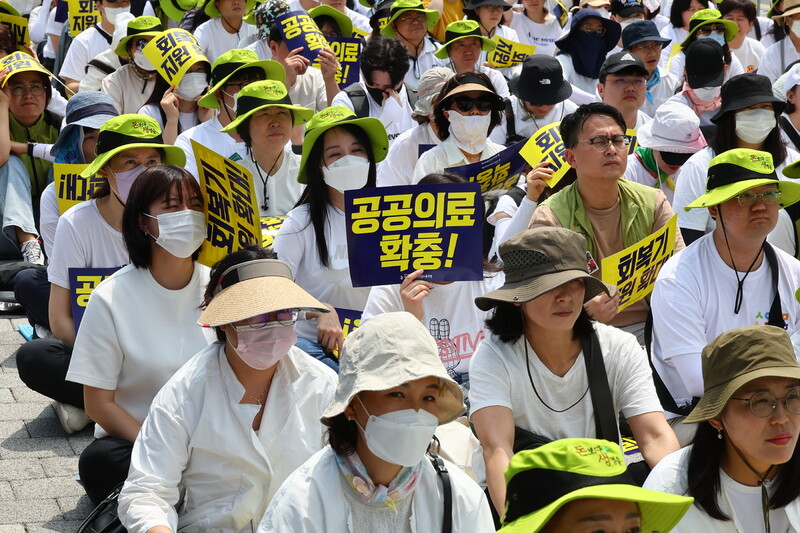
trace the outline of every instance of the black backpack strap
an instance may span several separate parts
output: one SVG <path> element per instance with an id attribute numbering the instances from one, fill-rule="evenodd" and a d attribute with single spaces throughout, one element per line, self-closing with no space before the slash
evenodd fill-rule
<path id="1" fill-rule="evenodd" d="M 404 83 L 405 89 L 406 89 L 407 97 L 410 107 L 413 110 L 415 106 L 418 99 L 418 91 L 411 88 L 408 84 Z"/>
<path id="2" fill-rule="evenodd" d="M 445 464 L 441 457 L 432 452 L 428 452 L 428 457 L 432 464 L 437 474 L 441 478 L 442 483 L 444 502 L 444 508 L 442 533 L 452 533 L 452 486 L 449 473 Z"/>
<path id="3" fill-rule="evenodd" d="M 686 416 L 690 413 L 699 400 L 697 397 L 692 398 L 691 404 L 683 407 L 678 407 L 672 395 L 664 383 L 653 364 L 651 348 L 653 329 L 653 317 L 651 308 L 648 314 L 645 324 L 645 329 L 644 333 L 645 339 L 645 347 L 657 395 L 662 406 L 666 411 Z"/>
<path id="4" fill-rule="evenodd" d="M 98 24 L 95 24 L 93 27 L 106 41 L 110 46 L 112 42 L 112 35 L 110 35 L 106 33 L 100 28 Z"/>
<path id="5" fill-rule="evenodd" d="M 762 37 L 762 33 L 760 23 L 757 18 L 754 24 L 754 27 L 756 35 L 756 41 L 760 41 Z"/>
<path id="6" fill-rule="evenodd" d="M 344 91 L 350 99 L 353 106 L 353 110 L 357 117 L 364 118 L 369 116 L 369 103 L 367 99 L 368 97 L 366 93 L 359 83 L 355 83 L 344 89 Z"/>
<path id="7" fill-rule="evenodd" d="M 526 196 L 527 192 L 520 187 L 515 185 L 507 191 L 505 195 L 510 197 L 516 204 L 518 207 L 521 203 L 522 199 Z"/>
<path id="8" fill-rule="evenodd" d="M 779 290 L 779 267 L 775 251 L 771 244 L 765 241 L 763 247 L 766 259 L 770 267 L 772 275 L 772 282 L 774 293 L 774 298 L 769 313 L 769 319 L 767 324 L 786 329 L 786 324 L 783 318 L 781 300 Z"/>
<path id="9" fill-rule="evenodd" d="M 796 150 L 800 150 L 800 137 L 794 127 L 791 123 L 785 116 L 781 115 L 778 120 L 779 124 L 781 128 L 794 145 Z"/>
<path id="10" fill-rule="evenodd" d="M 96 58 L 89 61 L 88 65 L 93 66 L 99 70 L 107 75 L 112 74 L 116 69 L 102 61 L 101 61 Z"/>
<path id="11" fill-rule="evenodd" d="M 617 421 L 619 415 L 615 412 L 602 352 L 593 326 L 589 337 L 582 338 L 582 347 L 591 397 L 593 406 L 597 438 L 608 440 L 612 442 L 619 442 L 619 431 Z"/>
<path id="12" fill-rule="evenodd" d="M 507 143 L 517 138 L 517 135 L 513 108 L 513 104 L 510 98 L 504 98 L 505 108 L 504 112 L 505 114 L 506 121 L 507 139 Z"/>

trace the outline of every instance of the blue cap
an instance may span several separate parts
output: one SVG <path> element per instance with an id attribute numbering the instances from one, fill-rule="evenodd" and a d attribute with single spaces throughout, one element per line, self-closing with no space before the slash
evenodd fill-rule
<path id="1" fill-rule="evenodd" d="M 83 91 L 77 93 L 67 102 L 66 109 L 65 126 L 60 132 L 58 139 L 51 149 L 51 154 L 55 155 L 59 150 L 65 139 L 69 137 L 69 132 L 78 127 L 86 127 L 98 130 L 104 123 L 120 114 L 116 109 L 113 99 L 106 93 L 98 91 Z"/>

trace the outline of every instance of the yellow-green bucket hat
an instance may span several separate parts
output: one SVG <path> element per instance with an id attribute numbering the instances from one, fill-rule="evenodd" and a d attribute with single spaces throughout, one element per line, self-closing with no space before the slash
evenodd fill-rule
<path id="1" fill-rule="evenodd" d="M 11 3 L 6 0 L 0 0 L 0 13 L 4 13 L 13 16 L 21 17 L 22 16 L 19 12 Z"/>
<path id="2" fill-rule="evenodd" d="M 692 505 L 693 498 L 653 491 L 636 486 L 627 471 L 624 458 L 619 445 L 606 440 L 583 438 L 571 438 L 553 441 L 534 449 L 521 451 L 513 456 L 505 473 L 507 489 L 504 525 L 500 530 L 505 533 L 535 533 L 541 530 L 561 508 L 572 501 L 593 498 L 628 501 L 636 503 L 641 513 L 641 531 L 666 533 L 676 525 Z"/>
<path id="3" fill-rule="evenodd" d="M 180 22 L 187 11 L 202 6 L 202 0 L 159 0 L 159 5 L 164 13 L 172 20 L 176 22 Z"/>
<path id="4" fill-rule="evenodd" d="M 254 25 L 256 24 L 255 19 L 255 12 L 259 6 L 263 3 L 264 0 L 255 0 L 252 9 L 248 9 L 244 17 L 243 16 L 243 21 L 248 24 Z"/>
<path id="5" fill-rule="evenodd" d="M 186 162 L 186 157 L 184 152 L 181 148 L 163 143 L 162 131 L 157 121 L 149 116 L 138 114 L 123 114 L 109 120 L 101 126 L 96 147 L 97 158 L 80 173 L 82 177 L 94 177 L 116 154 L 126 150 L 145 147 L 161 149 L 166 153 L 162 164 L 170 164 L 183 167 Z"/>
<path id="6" fill-rule="evenodd" d="M 159 18 L 151 16 L 141 16 L 133 19 L 128 23 L 126 36 L 121 39 L 116 47 L 115 52 L 118 56 L 125 58 L 130 58 L 127 48 L 130 40 L 136 37 L 148 36 L 154 38 L 162 33 L 164 29 Z"/>
<path id="7" fill-rule="evenodd" d="M 306 125 L 305 135 L 302 150 L 301 161 L 297 181 L 302 184 L 307 184 L 306 167 L 309 155 L 319 137 L 329 129 L 348 124 L 354 125 L 362 129 L 367 135 L 370 140 L 374 157 L 376 163 L 383 161 L 388 153 L 388 137 L 385 127 L 379 119 L 372 117 L 358 118 L 352 110 L 343 106 L 333 106 L 315 114 Z"/>
<path id="8" fill-rule="evenodd" d="M 212 18 L 216 18 L 222 16 L 215 4 L 215 0 L 208 0 L 205 5 L 204 10 L 205 14 Z M 256 4 L 256 0 L 246 0 L 246 1 L 243 18 L 254 9 Z"/>
<path id="9" fill-rule="evenodd" d="M 283 66 L 274 60 L 259 60 L 257 55 L 254 51 L 245 49 L 233 49 L 224 53 L 215 60 L 212 66 L 211 77 L 211 86 L 207 93 L 197 102 L 200 106 L 217 110 L 220 106 L 215 94 L 225 85 L 226 81 L 240 71 L 249 68 L 258 68 L 263 71 L 266 79 L 284 82 L 286 75 Z"/>
<path id="10" fill-rule="evenodd" d="M 800 184 L 785 180 L 779 180 L 775 171 L 771 154 L 767 152 L 741 148 L 727 151 L 713 158 L 709 164 L 706 193 L 687 205 L 684 209 L 700 208 L 718 205 L 734 197 L 747 190 L 765 185 L 777 184 L 781 192 L 779 203 L 780 208 L 786 207 L 800 200 Z M 791 177 L 795 172 L 800 178 L 800 171 L 796 166 L 788 171 L 787 177 Z"/>
<path id="11" fill-rule="evenodd" d="M 292 104 L 286 88 L 282 82 L 271 80 L 266 80 L 252 83 L 242 88 L 238 94 L 236 108 L 236 118 L 220 131 L 227 133 L 233 133 L 249 117 L 260 110 L 270 107 L 278 107 L 290 110 L 292 114 L 294 127 L 305 123 L 315 114 L 313 110 L 300 106 Z"/>
<path id="12" fill-rule="evenodd" d="M 49 84 L 49 79 L 52 75 L 49 71 L 31 56 L 26 53 L 17 51 L 1 59 L 0 62 L 0 69 L 6 69 L 10 72 L 5 78 L 2 86 L 4 87 L 13 75 L 26 71 L 35 72 L 39 72 L 47 76 Z"/>
<path id="13" fill-rule="evenodd" d="M 410 11 L 417 11 L 425 14 L 428 31 L 431 31 L 438 21 L 440 17 L 439 11 L 425 9 L 423 3 L 419 0 L 396 0 L 392 5 L 390 9 L 390 17 L 386 24 L 380 31 L 381 35 L 385 37 L 397 37 L 396 33 L 391 26 L 393 22 L 404 13 Z"/>
<path id="14" fill-rule="evenodd" d="M 729 20 L 723 19 L 720 11 L 716 9 L 705 9 L 695 12 L 690 19 L 689 26 L 689 33 L 686 38 L 681 44 L 681 48 L 686 48 L 694 39 L 694 35 L 698 28 L 711 24 L 723 24 L 725 28 L 725 41 L 729 42 L 735 38 L 738 33 L 738 27 L 736 23 Z"/>
<path id="15" fill-rule="evenodd" d="M 321 4 L 313 8 L 308 11 L 309 16 L 314 20 L 318 27 L 320 26 L 316 20 L 318 17 L 327 16 L 333 18 L 339 27 L 342 37 L 349 38 L 353 36 L 353 27 L 352 20 L 347 15 L 328 5 Z"/>
<path id="16" fill-rule="evenodd" d="M 477 37 L 482 41 L 481 50 L 487 52 L 493 51 L 496 47 L 496 43 L 481 34 L 479 23 L 473 20 L 460 20 L 448 24 L 445 30 L 445 43 L 439 50 L 435 52 L 434 56 L 440 59 L 448 59 L 448 47 L 457 40 L 473 37 Z"/>

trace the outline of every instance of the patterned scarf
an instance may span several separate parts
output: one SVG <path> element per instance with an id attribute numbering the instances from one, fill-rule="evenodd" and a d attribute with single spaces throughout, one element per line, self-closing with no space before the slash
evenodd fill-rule
<path id="1" fill-rule="evenodd" d="M 658 66 L 646 81 L 646 98 L 651 105 L 654 102 L 651 90 L 654 87 L 659 83 L 661 77 Z"/>
<path id="2" fill-rule="evenodd" d="M 418 480 L 420 468 L 419 464 L 413 467 L 403 467 L 398 474 L 391 482 L 388 487 L 381 485 L 376 486 L 369 476 L 364 465 L 356 453 L 343 457 L 336 453 L 336 460 L 340 470 L 348 483 L 365 503 L 383 503 L 397 515 L 396 505 L 410 496 L 413 492 Z"/>
<path id="3" fill-rule="evenodd" d="M 712 101 L 706 101 L 702 100 L 696 96 L 693 90 L 689 87 L 688 82 L 684 82 L 683 90 L 683 94 L 685 94 L 689 100 L 696 115 L 700 116 L 703 112 L 710 111 L 715 111 L 719 109 L 721 105 L 721 95 L 717 95 Z"/>

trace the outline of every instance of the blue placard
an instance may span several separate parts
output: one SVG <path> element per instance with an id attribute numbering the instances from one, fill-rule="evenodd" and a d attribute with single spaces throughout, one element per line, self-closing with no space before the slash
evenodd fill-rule
<path id="1" fill-rule="evenodd" d="M 445 168 L 444 171 L 461 176 L 469 181 L 479 183 L 483 192 L 498 190 L 509 189 L 516 184 L 525 165 L 525 160 L 520 154 L 520 150 L 528 140 L 523 140 L 488 158 L 474 163 L 456 167 Z"/>
<path id="2" fill-rule="evenodd" d="M 322 49 L 328 47 L 328 42 L 318 28 L 316 24 L 310 16 L 304 11 L 292 11 L 276 18 L 272 26 L 279 28 L 289 51 L 299 48 L 303 48 L 301 55 L 312 61 L 314 60 Z"/>
<path id="3" fill-rule="evenodd" d="M 418 278 L 433 282 L 441 282 L 482 279 L 482 232 L 483 206 L 480 188 L 477 183 L 441 184 L 386 187 L 345 191 L 345 207 L 350 274 L 353 286 L 358 287 L 400 283 L 408 273 L 422 268 L 426 272 Z"/>
<path id="4" fill-rule="evenodd" d="M 111 268 L 68 268 L 68 274 L 70 293 L 70 297 L 73 315 L 73 320 L 76 332 L 78 331 L 85 309 L 88 304 L 90 294 L 103 280 L 111 275 L 122 267 L 113 267 Z"/>
<path id="5" fill-rule="evenodd" d="M 349 86 L 359 81 L 360 71 L 360 56 L 362 41 L 360 38 L 342 38 L 328 37 L 327 39 L 330 48 L 336 56 L 339 63 L 340 67 L 335 76 L 336 81 L 340 89 L 344 89 Z M 313 66 L 318 67 L 318 61 Z"/>
<path id="6" fill-rule="evenodd" d="M 423 154 L 436 146 L 436 144 L 418 144 L 418 157 L 421 157 L 422 155 Z"/>

